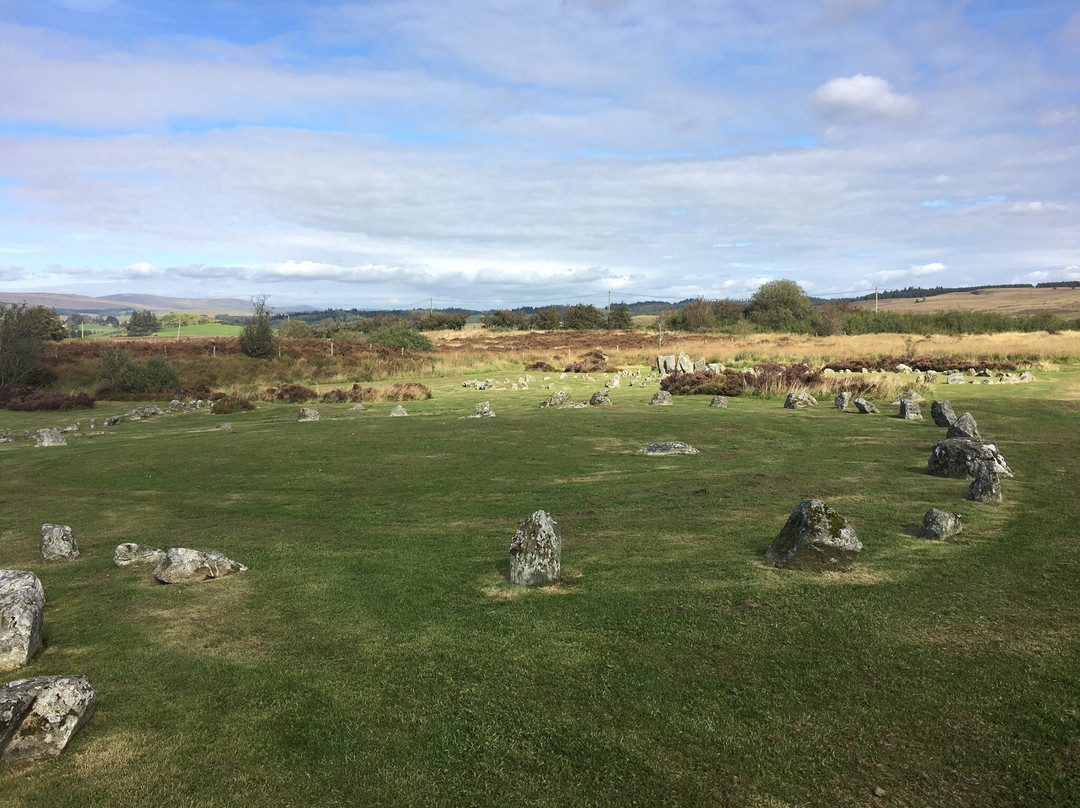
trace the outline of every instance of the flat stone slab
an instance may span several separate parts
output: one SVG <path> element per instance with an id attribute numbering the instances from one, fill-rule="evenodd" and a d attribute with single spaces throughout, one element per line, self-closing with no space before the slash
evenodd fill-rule
<path id="1" fill-rule="evenodd" d="M 205 552 L 187 548 L 170 548 L 154 572 L 154 577 L 160 582 L 170 584 L 176 583 L 199 582 L 247 571 L 247 567 L 228 558 L 218 551 Z"/>
<path id="2" fill-rule="evenodd" d="M 86 677 L 81 675 L 65 676 L 44 676 L 10 682 L 0 687 L 0 757 L 10 760 L 39 760 L 55 757 L 64 750 L 72 738 L 93 717 L 96 701 L 95 694 Z"/>
<path id="3" fill-rule="evenodd" d="M 114 555 L 114 565 L 119 566 L 144 565 L 158 565 L 167 558 L 165 551 L 155 548 L 142 547 L 135 543 L 122 543 L 115 548 Z"/>
<path id="4" fill-rule="evenodd" d="M 678 441 L 668 441 L 649 445 L 638 450 L 636 453 L 651 456 L 656 456 L 682 454 L 698 454 L 699 452 L 696 448 L 684 442 Z"/>

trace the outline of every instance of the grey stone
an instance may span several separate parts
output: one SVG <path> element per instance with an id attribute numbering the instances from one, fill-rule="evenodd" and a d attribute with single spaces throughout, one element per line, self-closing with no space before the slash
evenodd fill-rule
<path id="1" fill-rule="evenodd" d="M 694 363 L 687 354 L 680 352 L 676 362 L 676 372 L 685 374 L 694 373 Z"/>
<path id="2" fill-rule="evenodd" d="M 42 645 L 43 611 L 45 600 L 43 588 L 39 580 L 32 572 L 9 569 L 0 569 L 0 669 L 8 669 L 27 665 Z"/>
<path id="3" fill-rule="evenodd" d="M 966 498 L 973 501 L 992 504 L 999 504 L 1003 501 L 999 477 L 995 463 L 990 460 L 984 460 L 978 464 L 974 478 L 967 493 Z"/>
<path id="4" fill-rule="evenodd" d="M 97 422 L 96 418 L 91 418 L 89 424 L 89 426 L 90 430 L 94 430 L 97 426 Z"/>
<path id="5" fill-rule="evenodd" d="M 721 395 L 717 395 L 711 400 L 710 407 L 717 408 L 728 408 L 728 401 L 726 397 Z"/>
<path id="6" fill-rule="evenodd" d="M 955 422 L 957 418 L 949 401 L 939 401 L 932 402 L 931 409 L 931 416 L 935 424 L 940 427 L 949 427 Z"/>
<path id="7" fill-rule="evenodd" d="M 611 406 L 612 404 L 609 391 L 606 389 L 605 389 L 594 392 L 588 402 L 590 406 Z"/>
<path id="8" fill-rule="evenodd" d="M 786 523 L 767 551 L 766 561 L 776 567 L 820 572 L 849 569 L 863 547 L 849 522 L 837 512 L 820 500 L 811 499 L 801 502 L 791 513 Z"/>
<path id="9" fill-rule="evenodd" d="M 673 399 L 671 395 L 668 391 L 660 390 L 655 393 L 650 402 L 650 405 L 659 406 L 669 406 L 673 404 Z"/>
<path id="10" fill-rule="evenodd" d="M 706 369 L 706 363 L 704 359 L 694 361 L 693 366 L 694 372 L 698 372 Z"/>
<path id="11" fill-rule="evenodd" d="M 845 410 L 851 400 L 852 396 L 850 392 L 845 391 L 839 394 L 834 401 L 834 406 L 841 411 Z"/>
<path id="12" fill-rule="evenodd" d="M 1029 371 L 1025 371 L 1020 374 L 1019 378 L 1020 382 L 1032 382 L 1036 381 L 1035 375 Z"/>
<path id="13" fill-rule="evenodd" d="M 636 453 L 651 456 L 657 456 L 679 454 L 699 454 L 698 450 L 692 446 L 682 441 L 668 441 L 649 445 L 638 450 Z"/>
<path id="14" fill-rule="evenodd" d="M 919 402 L 912 400 L 901 400 L 900 407 L 899 417 L 904 420 L 923 420 Z"/>
<path id="15" fill-rule="evenodd" d="M 71 527 L 66 525 L 43 524 L 41 530 L 41 540 L 40 547 L 43 560 L 48 561 L 79 559 L 81 556 L 74 536 Z"/>
<path id="16" fill-rule="evenodd" d="M 658 355 L 656 358 L 657 371 L 662 375 L 674 372 L 676 367 L 676 357 L 673 355 Z"/>
<path id="17" fill-rule="evenodd" d="M 55 757 L 64 750 L 71 739 L 93 716 L 95 707 L 95 694 L 86 677 L 81 675 L 65 676 L 44 676 L 10 682 L 0 687 L 0 756 L 9 760 L 39 760 Z"/>
<path id="18" fill-rule="evenodd" d="M 216 425 L 216 429 L 226 430 L 230 430 L 233 426 L 231 422 L 221 422 Z"/>
<path id="19" fill-rule="evenodd" d="M 188 410 L 189 406 L 187 403 L 174 399 L 168 404 L 168 411 L 173 413 L 178 412 L 182 412 Z"/>
<path id="20" fill-rule="evenodd" d="M 1018 374 L 1012 373 L 1003 373 L 998 376 L 999 383 L 1006 384 L 1015 384 L 1020 383 L 1021 380 Z"/>
<path id="21" fill-rule="evenodd" d="M 561 571 L 561 533 L 557 524 L 549 514 L 542 510 L 538 510 L 521 523 L 514 535 L 510 547 L 510 578 L 512 582 L 525 586 L 531 586 L 560 580 Z"/>
<path id="22" fill-rule="evenodd" d="M 312 408 L 306 407 L 301 407 L 299 413 L 297 420 L 300 422 L 312 422 L 321 420 L 319 412 Z"/>
<path id="23" fill-rule="evenodd" d="M 0 430 L 0 444 L 9 443 L 13 442 L 12 429 L 7 428 Z"/>
<path id="24" fill-rule="evenodd" d="M 960 533 L 962 529 L 962 514 L 942 511 L 936 508 L 932 508 L 925 514 L 922 525 L 922 536 L 936 540 L 945 540 Z"/>
<path id="25" fill-rule="evenodd" d="M 908 374 L 913 372 L 912 367 L 902 363 L 900 363 L 895 366 L 895 372 L 900 373 Z"/>
<path id="26" fill-rule="evenodd" d="M 353 406 L 354 407 L 349 408 L 353 411 L 363 411 L 366 409 L 362 403 L 358 403 Z"/>
<path id="27" fill-rule="evenodd" d="M 799 409 L 814 406 L 818 406 L 818 402 L 813 396 L 806 392 L 792 392 L 788 394 L 784 403 L 784 408 L 793 409 Z"/>
<path id="28" fill-rule="evenodd" d="M 935 445 L 928 463 L 928 472 L 935 476 L 962 479 L 975 475 L 980 463 L 991 460 L 998 474 L 1008 477 L 1014 476 L 994 444 L 982 439 L 961 437 L 943 440 Z"/>
<path id="29" fill-rule="evenodd" d="M 115 548 L 114 555 L 114 565 L 119 566 L 144 565 L 159 565 L 166 557 L 166 553 L 161 549 L 142 547 L 135 543 L 122 543 Z"/>
<path id="30" fill-rule="evenodd" d="M 608 388 L 614 388 L 620 386 L 621 381 L 619 376 L 613 376 L 606 380 L 604 385 Z"/>
<path id="31" fill-rule="evenodd" d="M 561 407 L 570 404 L 571 400 L 570 394 L 566 391 L 557 391 L 553 393 L 538 406 L 543 407 Z"/>
<path id="32" fill-rule="evenodd" d="M 981 438 L 976 422 L 969 412 L 965 412 L 950 424 L 946 438 Z"/>
<path id="33" fill-rule="evenodd" d="M 879 412 L 874 404 L 863 398 L 859 397 L 853 400 L 853 403 L 858 411 L 863 414 L 871 414 Z"/>
<path id="34" fill-rule="evenodd" d="M 925 373 L 925 380 L 929 383 L 936 383 L 938 379 L 938 372 L 934 370 L 926 370 Z"/>
<path id="35" fill-rule="evenodd" d="M 966 380 L 962 373 L 957 372 L 955 373 L 951 373 L 947 376 L 946 381 L 947 384 L 965 384 Z"/>
<path id="36" fill-rule="evenodd" d="M 37 446 L 42 447 L 65 446 L 66 442 L 64 435 L 59 429 L 51 428 L 43 428 L 37 430 L 34 434 Z"/>
<path id="37" fill-rule="evenodd" d="M 404 406 L 399 404 L 393 408 L 393 409 L 390 413 L 390 417 L 407 417 L 409 414 Z"/>
<path id="38" fill-rule="evenodd" d="M 106 418 L 104 422 L 104 426 L 109 427 L 117 425 L 123 422 L 125 416 L 121 415 L 114 415 Z"/>
<path id="39" fill-rule="evenodd" d="M 247 567 L 226 557 L 218 551 L 205 552 L 186 548 L 170 548 L 155 570 L 154 577 L 163 583 L 177 583 L 198 582 L 247 571 Z"/>

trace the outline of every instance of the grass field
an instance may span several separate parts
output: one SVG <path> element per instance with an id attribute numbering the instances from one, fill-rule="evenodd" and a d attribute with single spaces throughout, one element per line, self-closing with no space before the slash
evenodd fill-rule
<path id="1" fill-rule="evenodd" d="M 723 411 L 697 396 L 660 409 L 646 404 L 655 388 L 615 388 L 612 408 L 539 410 L 548 390 L 471 392 L 454 379 L 432 380 L 434 399 L 407 404 L 410 418 L 387 418 L 391 405 L 319 405 L 321 422 L 296 423 L 297 406 L 270 404 L 228 417 L 233 430 L 214 429 L 221 417 L 199 411 L 122 425 L 52 450 L 21 441 L 0 446 L 0 566 L 34 570 L 46 588 L 46 650 L 8 678 L 84 672 L 98 692 L 98 713 L 63 756 L 28 768 L 0 765 L 0 803 L 13 806 L 698 805 L 741 806 L 1060 806 L 1080 804 L 1080 513 L 1075 481 L 1080 473 L 1080 369 L 1072 363 L 1030 385 L 943 387 L 958 413 L 969 409 L 1015 470 L 1000 507 L 965 501 L 966 482 L 927 476 L 929 450 L 944 433 L 930 422 L 902 422 L 884 401 L 881 415 L 783 410 L 779 399 L 737 398 Z M 850 519 L 865 547 L 852 573 L 821 576 L 767 568 L 762 555 L 796 503 L 821 497 Z M 251 567 L 244 575 L 188 586 L 156 586 L 145 572 L 113 567 L 112 550 L 123 542 L 219 550 Z M 519 521 L 540 507 L 552 513 L 563 531 L 563 583 L 532 591 L 506 581 L 509 541 Z M 85 557 L 78 562 L 44 565 L 37 540 L 45 521 L 71 524 Z M 930 506 L 962 512 L 965 531 L 950 543 L 933 543 L 914 534 Z M 695 456 L 646 458 L 633 453 L 648 442 L 685 439 L 701 451 Z M 70 415 L 1 412 L 0 425 L 20 431 L 72 420 Z M 578 401 L 602 385 L 578 379 L 564 382 Z M 488 399 L 496 419 L 459 420 Z M 98 405 L 99 420 L 131 405 Z"/>
<path id="2" fill-rule="evenodd" d="M 956 310 L 979 311 L 1008 315 L 1035 314 L 1046 312 L 1073 317 L 1080 316 L 1080 288 L 993 288 L 937 295 L 924 298 L 908 298 L 882 299 L 877 302 L 881 310 L 908 313 L 925 313 Z M 862 308 L 874 308 L 875 302 L 871 300 L 857 303 Z"/>

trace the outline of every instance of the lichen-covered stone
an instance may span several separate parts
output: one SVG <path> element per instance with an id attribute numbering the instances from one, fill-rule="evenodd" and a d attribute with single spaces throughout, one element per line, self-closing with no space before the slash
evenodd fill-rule
<path id="1" fill-rule="evenodd" d="M 649 445 L 638 450 L 636 453 L 652 456 L 679 454 L 699 454 L 698 450 L 692 446 L 682 441 L 668 441 Z"/>
<path id="2" fill-rule="evenodd" d="M 680 352 L 676 361 L 676 372 L 684 374 L 690 374 L 694 372 L 694 363 L 687 354 Z"/>
<path id="3" fill-rule="evenodd" d="M 609 391 L 607 389 L 603 389 L 592 394 L 589 401 L 589 406 L 611 406 L 612 404 Z"/>
<path id="4" fill-rule="evenodd" d="M 650 405 L 657 406 L 669 406 L 673 404 L 673 398 L 669 391 L 660 390 L 655 393 L 650 402 Z"/>
<path id="5" fill-rule="evenodd" d="M 854 399 L 853 403 L 858 411 L 863 414 L 869 414 L 876 413 L 879 411 L 873 403 L 863 398 L 859 397 Z"/>
<path id="6" fill-rule="evenodd" d="M 658 355 L 656 358 L 657 371 L 662 375 L 674 372 L 676 368 L 676 355 Z"/>
<path id="7" fill-rule="evenodd" d="M 557 524 L 549 514 L 542 510 L 538 510 L 521 523 L 514 535 L 510 547 L 510 578 L 512 582 L 525 586 L 531 586 L 560 580 L 561 571 L 561 533 Z"/>
<path id="8" fill-rule="evenodd" d="M 999 477 L 994 461 L 984 460 L 978 464 L 974 478 L 967 493 L 967 499 L 981 503 L 998 504 L 1002 503 L 1002 495 Z"/>
<path id="9" fill-rule="evenodd" d="M 41 530 L 41 540 L 40 547 L 43 560 L 50 561 L 77 559 L 82 557 L 70 526 L 65 525 L 43 524 Z"/>
<path id="10" fill-rule="evenodd" d="M 846 391 L 839 394 L 834 400 L 834 406 L 838 409 L 842 411 L 846 410 L 846 408 L 851 401 L 853 395 L 849 392 Z"/>
<path id="11" fill-rule="evenodd" d="M 849 522 L 837 512 L 822 501 L 812 499 L 801 502 L 791 513 L 785 525 L 769 547 L 766 556 L 766 561 L 776 567 L 820 572 L 849 569 L 860 551 L 862 546 Z"/>
<path id="12" fill-rule="evenodd" d="M 475 412 L 465 417 L 468 418 L 476 418 L 495 417 L 495 413 L 491 409 L 489 401 L 476 403 Z"/>
<path id="13" fill-rule="evenodd" d="M 43 611 L 45 598 L 41 582 L 32 572 L 9 569 L 0 569 L 0 669 L 8 669 L 27 665 L 42 646 Z"/>
<path id="14" fill-rule="evenodd" d="M 969 412 L 965 412 L 950 424 L 946 438 L 981 438 L 976 422 Z"/>
<path id="15" fill-rule="evenodd" d="M 299 413 L 297 420 L 300 422 L 312 422 L 320 420 L 320 415 L 318 411 L 312 408 L 306 407 L 301 407 Z"/>
<path id="16" fill-rule="evenodd" d="M 942 511 L 936 508 L 932 508 L 925 514 L 922 525 L 922 532 L 925 537 L 936 540 L 945 540 L 961 532 L 962 526 L 962 514 Z"/>
<path id="17" fill-rule="evenodd" d="M 73 737 L 93 716 L 96 702 L 94 691 L 84 675 L 44 676 L 10 682 L 0 687 L 0 756 L 6 759 L 37 760 L 51 758 L 61 753 Z"/>
<path id="18" fill-rule="evenodd" d="M 914 400 L 905 399 L 900 401 L 900 408 L 899 417 L 904 420 L 923 420 L 919 403 Z"/>
<path id="19" fill-rule="evenodd" d="M 163 583 L 175 583 L 198 582 L 247 571 L 247 567 L 228 558 L 218 551 L 205 552 L 186 548 L 170 548 L 154 572 L 154 577 Z"/>
<path id="20" fill-rule="evenodd" d="M 812 395 L 806 392 L 792 392 L 788 394 L 784 403 L 784 408 L 793 409 L 797 409 L 818 406 L 818 402 Z"/>
<path id="21" fill-rule="evenodd" d="M 931 416 L 936 426 L 948 428 L 958 419 L 949 401 L 940 400 L 932 402 L 931 409 Z"/>
<path id="22" fill-rule="evenodd" d="M 1019 379 L 1020 382 L 1032 382 L 1036 381 L 1036 377 L 1031 371 L 1025 371 L 1020 374 Z"/>
<path id="23" fill-rule="evenodd" d="M 710 407 L 717 408 L 728 408 L 728 401 L 726 397 L 721 395 L 717 395 L 711 400 Z"/>
<path id="24" fill-rule="evenodd" d="M 1014 476 L 994 444 L 980 438 L 950 438 L 935 444 L 928 462 L 928 472 L 935 476 L 963 479 L 976 474 L 979 464 L 984 461 L 992 461 L 996 472 L 1003 476 L 1010 477 Z"/>
<path id="25" fill-rule="evenodd" d="M 4 429 L 0 429 L 0 444 L 9 443 L 13 442 L 13 436 L 12 431 L 9 427 Z"/>
<path id="26" fill-rule="evenodd" d="M 46 447 L 63 446 L 67 445 L 66 440 L 62 431 L 54 428 L 43 428 L 37 430 L 34 434 L 36 441 L 36 445 L 40 447 Z"/>
<path id="27" fill-rule="evenodd" d="M 618 376 L 612 376 L 605 381 L 605 386 L 608 388 L 614 388 L 620 386 L 621 382 L 621 378 Z"/>
<path id="28" fill-rule="evenodd" d="M 390 417 L 407 417 L 409 414 L 404 406 L 399 404 L 393 408 L 393 409 L 390 413 Z"/>
<path id="29" fill-rule="evenodd" d="M 946 379 L 946 384 L 965 384 L 966 382 L 964 375 L 958 372 L 953 372 L 948 375 Z"/>
<path id="30" fill-rule="evenodd" d="M 543 408 L 548 407 L 561 407 L 570 404 L 572 399 L 570 393 L 566 391 L 555 391 L 548 398 L 541 402 L 539 406 Z"/>
<path id="31" fill-rule="evenodd" d="M 114 555 L 114 565 L 119 566 L 142 565 L 158 565 L 165 559 L 166 555 L 165 551 L 155 548 L 140 547 L 137 543 L 122 543 L 115 548 Z"/>

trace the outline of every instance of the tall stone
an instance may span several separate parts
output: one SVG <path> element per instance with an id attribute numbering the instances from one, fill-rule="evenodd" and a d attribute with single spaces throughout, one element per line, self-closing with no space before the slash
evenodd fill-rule
<path id="1" fill-rule="evenodd" d="M 767 562 L 777 567 L 820 572 L 849 569 L 860 551 L 862 546 L 849 522 L 837 512 L 820 500 L 804 500 L 792 511 L 785 525 L 770 546 L 766 555 Z"/>
<path id="2" fill-rule="evenodd" d="M 998 473 L 993 461 L 983 460 L 978 466 L 973 480 L 967 493 L 967 499 L 978 502 L 992 504 L 1000 504 L 1002 500 L 1002 493 Z"/>
<path id="3" fill-rule="evenodd" d="M 903 398 L 900 402 L 900 408 L 899 417 L 904 420 L 923 420 L 919 403 L 917 401 Z"/>
<path id="4" fill-rule="evenodd" d="M 710 403 L 710 407 L 717 408 L 728 408 L 728 401 L 726 397 L 722 395 L 717 395 L 712 399 Z"/>
<path id="5" fill-rule="evenodd" d="M 73 737 L 93 716 L 96 702 L 94 691 L 84 675 L 66 676 L 43 676 L 9 682 L 0 688 L 0 757 L 10 760 L 36 760 L 52 758 L 61 753 Z"/>
<path id="6" fill-rule="evenodd" d="M 0 669 L 8 669 L 28 664 L 42 646 L 43 612 L 45 597 L 41 582 L 32 572 L 9 569 L 0 569 Z"/>
<path id="7" fill-rule="evenodd" d="M 684 374 L 689 374 L 694 372 L 694 363 L 687 354 L 680 352 L 676 362 L 676 372 Z"/>
<path id="8" fill-rule="evenodd" d="M 949 427 L 958 419 L 949 401 L 938 400 L 933 402 L 931 406 L 931 416 L 935 424 L 940 427 Z"/>
<path id="9" fill-rule="evenodd" d="M 935 476 L 963 479 L 976 474 L 980 463 L 984 461 L 991 461 L 997 474 L 1008 477 L 1014 476 L 995 445 L 985 440 L 974 438 L 951 438 L 937 443 L 933 448 L 928 464 L 928 472 Z"/>
<path id="10" fill-rule="evenodd" d="M 41 543 L 40 547 L 43 560 L 48 561 L 79 559 L 81 554 L 70 526 L 65 525 L 43 524 L 41 530 Z"/>
<path id="11" fill-rule="evenodd" d="M 969 412 L 965 412 L 955 420 L 949 427 L 946 438 L 981 438 L 976 422 Z"/>
<path id="12" fill-rule="evenodd" d="M 841 411 L 845 410 L 852 398 L 852 394 L 850 392 L 844 391 L 837 396 L 834 401 L 834 406 Z"/>
<path id="13" fill-rule="evenodd" d="M 521 523 L 514 535 L 510 547 L 510 577 L 512 582 L 526 586 L 531 586 L 559 580 L 561 572 L 561 533 L 557 524 L 548 513 L 539 509 Z"/>

